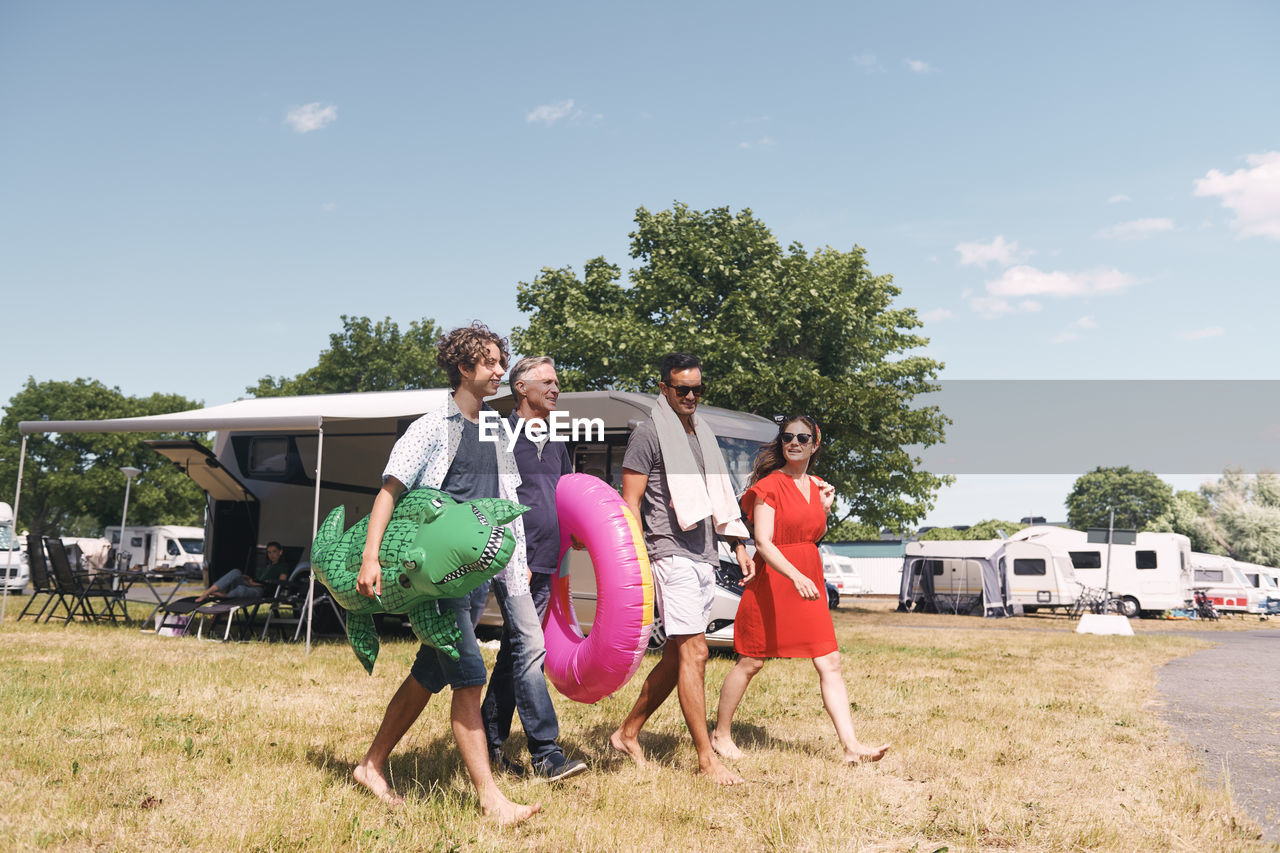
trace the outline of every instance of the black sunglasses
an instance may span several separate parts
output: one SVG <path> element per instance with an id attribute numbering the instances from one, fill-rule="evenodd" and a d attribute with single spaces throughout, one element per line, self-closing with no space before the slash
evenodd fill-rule
<path id="1" fill-rule="evenodd" d="M 808 445 L 813 438 L 813 435 L 809 433 L 793 433 L 784 431 L 780 433 L 780 439 L 782 444 L 790 443 L 793 439 L 802 445 Z"/>
<path id="2" fill-rule="evenodd" d="M 666 386 L 671 390 L 674 391 L 677 397 L 685 397 L 691 394 L 696 398 L 700 398 L 705 393 L 705 385 L 701 384 L 694 386 L 687 386 L 671 384 Z"/>

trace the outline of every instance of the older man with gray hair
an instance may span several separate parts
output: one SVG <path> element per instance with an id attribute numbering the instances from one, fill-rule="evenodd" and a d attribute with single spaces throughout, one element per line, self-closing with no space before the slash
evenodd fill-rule
<path id="1" fill-rule="evenodd" d="M 541 622 L 549 603 L 551 576 L 558 570 L 560 539 L 554 492 L 559 478 L 572 470 L 566 445 L 563 441 L 531 440 L 524 429 L 518 430 L 513 450 L 521 479 L 518 494 L 519 502 L 531 508 L 523 517 L 530 579 L 530 593 L 511 595 L 504 579 L 495 578 L 491 586 L 504 618 L 500 647 L 483 702 L 482 710 L 491 764 L 515 775 L 524 775 L 525 767 L 502 754 L 502 747 L 510 733 L 513 711 L 518 711 L 535 773 L 555 782 L 588 770 L 584 761 L 567 758 L 558 744 L 558 721 L 543 672 L 545 645 Z M 522 358 L 511 370 L 509 382 L 516 405 L 510 417 L 513 432 L 521 420 L 545 422 L 558 401 L 559 387 L 553 359 L 544 356 Z"/>

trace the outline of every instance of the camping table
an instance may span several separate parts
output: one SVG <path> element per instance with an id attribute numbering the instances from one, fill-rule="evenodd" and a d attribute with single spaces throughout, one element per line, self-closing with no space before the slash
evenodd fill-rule
<path id="1" fill-rule="evenodd" d="M 142 631 L 155 630 L 147 627 L 159 609 L 172 601 L 183 584 L 180 579 L 172 573 L 137 569 L 108 569 L 104 568 L 95 570 L 95 576 L 108 576 L 113 578 L 113 585 L 122 585 L 124 594 L 136 584 L 142 582 L 157 603 L 142 621 Z M 176 579 L 173 587 L 166 596 L 156 587 L 154 581 Z M 145 605 L 147 601 L 140 602 Z"/>

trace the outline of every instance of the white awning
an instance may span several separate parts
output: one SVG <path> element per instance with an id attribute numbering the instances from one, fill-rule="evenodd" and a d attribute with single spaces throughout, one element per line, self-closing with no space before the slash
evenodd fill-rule
<path id="1" fill-rule="evenodd" d="M 449 389 L 424 389 L 417 390 L 279 397 L 252 398 L 194 410 L 151 416 L 98 420 L 59 421 L 45 420 L 19 422 L 20 434 L 49 433 L 195 432 L 237 429 L 264 431 L 317 430 L 323 423 L 340 420 L 415 417 L 424 413 L 449 393 Z"/>

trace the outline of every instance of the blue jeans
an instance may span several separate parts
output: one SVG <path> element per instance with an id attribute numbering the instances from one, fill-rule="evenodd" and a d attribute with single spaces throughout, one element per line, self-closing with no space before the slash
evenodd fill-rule
<path id="1" fill-rule="evenodd" d="M 482 714 L 490 753 L 498 752 L 510 734 L 513 711 L 518 711 L 532 760 L 536 766 L 563 752 L 556 742 L 558 735 L 558 721 L 543 671 L 546 652 L 541 620 L 549 601 L 551 575 L 534 573 L 531 582 L 531 595 L 508 596 L 506 582 L 495 577 L 492 587 L 504 618 L 500 647 L 482 706 Z"/>
<path id="2" fill-rule="evenodd" d="M 433 646 L 421 645 L 409 674 L 426 690 L 432 693 L 440 693 L 446 685 L 454 689 L 484 685 L 486 678 L 485 665 L 474 634 L 468 602 L 465 597 L 456 599 L 442 599 L 439 603 L 442 613 L 452 609 L 462 636 L 457 645 L 460 657 L 456 662 Z"/>
<path id="3" fill-rule="evenodd" d="M 214 584 L 223 595 L 229 598 L 254 597 L 261 597 L 265 591 L 262 586 L 250 586 L 244 583 L 245 577 L 242 571 L 238 569 L 233 569 L 217 579 Z"/>

